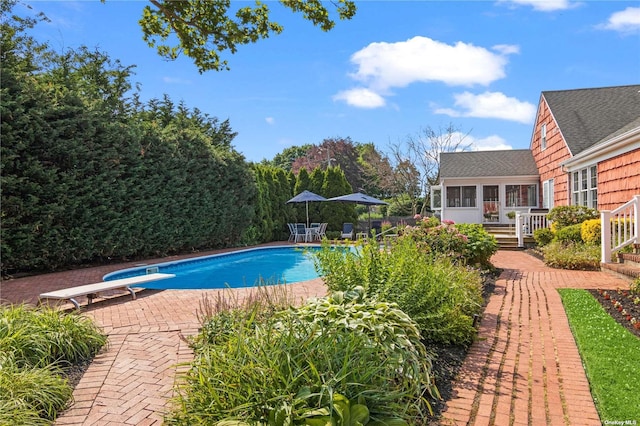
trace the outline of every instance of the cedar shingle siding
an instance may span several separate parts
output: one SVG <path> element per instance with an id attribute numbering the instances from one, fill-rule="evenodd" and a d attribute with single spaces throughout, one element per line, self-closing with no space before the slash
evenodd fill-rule
<path id="1" fill-rule="evenodd" d="M 597 145 L 604 145 L 615 138 L 638 129 L 640 125 L 640 85 L 542 92 L 530 147 L 538 169 L 541 182 L 554 178 L 554 205 L 571 205 L 569 182 L 569 174 L 562 168 L 561 163 L 573 158 Z M 598 210 L 608 210 L 617 207 L 640 193 L 640 165 L 639 142 L 627 142 L 630 151 L 612 158 L 593 160 L 598 169 Z M 546 123 L 546 150 L 541 148 L 541 127 Z"/>
<path id="2" fill-rule="evenodd" d="M 618 156 L 602 162 L 598 164 L 598 194 L 599 192 L 598 207 L 599 210 L 613 210 L 628 201 L 635 195 L 640 194 L 640 148 L 626 154 Z"/>
<path id="3" fill-rule="evenodd" d="M 561 132 L 544 98 L 541 98 L 536 122 L 532 139 L 531 147 L 533 154 L 539 173 L 541 182 L 554 178 L 554 205 L 568 205 L 568 177 L 558 166 L 559 163 L 572 157 L 567 146 L 564 142 Z M 543 124 L 546 124 L 547 130 L 547 142 L 546 149 L 541 150 L 541 129 Z"/>

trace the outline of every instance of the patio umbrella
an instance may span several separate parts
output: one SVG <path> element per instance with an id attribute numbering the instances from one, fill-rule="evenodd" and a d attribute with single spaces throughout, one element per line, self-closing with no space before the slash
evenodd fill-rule
<path id="1" fill-rule="evenodd" d="M 370 206 L 375 205 L 387 205 L 388 203 L 374 197 L 358 192 L 359 193 L 354 193 L 327 199 L 326 201 L 333 202 L 353 203 L 362 205 L 366 205 L 368 209 L 369 232 L 371 229 Z"/>
<path id="2" fill-rule="evenodd" d="M 304 202 L 306 205 L 306 213 L 307 229 L 309 226 L 309 219 L 308 204 L 309 202 L 326 201 L 326 198 L 307 190 L 303 191 L 285 203 L 300 203 Z"/>

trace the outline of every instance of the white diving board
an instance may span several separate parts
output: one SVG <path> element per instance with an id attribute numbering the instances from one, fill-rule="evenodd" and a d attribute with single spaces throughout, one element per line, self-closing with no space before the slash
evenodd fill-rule
<path id="1" fill-rule="evenodd" d="M 60 300 L 69 300 L 79 310 L 80 305 L 75 298 L 79 296 L 87 296 L 89 304 L 92 304 L 92 299 L 97 298 L 100 292 L 118 289 L 128 290 L 135 300 L 136 296 L 132 286 L 175 277 L 175 274 L 155 273 L 150 274 L 102 282 L 67 288 L 55 291 L 39 294 L 39 304 L 51 299 Z"/>

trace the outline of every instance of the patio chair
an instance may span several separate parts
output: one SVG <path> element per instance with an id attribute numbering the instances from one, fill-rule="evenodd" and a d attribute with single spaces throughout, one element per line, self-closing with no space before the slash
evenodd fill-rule
<path id="1" fill-rule="evenodd" d="M 319 228 L 318 231 L 318 239 L 321 240 L 326 237 L 326 229 L 328 225 L 328 223 L 321 223 Z"/>
<path id="2" fill-rule="evenodd" d="M 307 231 L 306 230 L 306 225 L 303 223 L 296 223 L 295 226 L 295 242 L 297 242 L 300 237 L 303 241 L 306 240 Z"/>
<path id="3" fill-rule="evenodd" d="M 353 223 L 343 223 L 343 227 L 341 235 L 341 238 L 346 238 L 353 239 L 354 229 Z"/>
<path id="4" fill-rule="evenodd" d="M 319 233 L 321 224 L 316 222 L 310 224 L 310 232 L 309 236 L 310 236 L 312 240 L 319 240 L 321 239 Z"/>
<path id="5" fill-rule="evenodd" d="M 292 223 L 287 223 L 289 230 L 290 234 L 288 239 L 288 243 L 289 242 L 295 241 L 295 232 L 296 234 L 295 225 Z"/>

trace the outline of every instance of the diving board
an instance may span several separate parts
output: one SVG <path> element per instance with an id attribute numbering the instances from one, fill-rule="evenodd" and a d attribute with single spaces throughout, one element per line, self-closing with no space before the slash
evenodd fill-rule
<path id="1" fill-rule="evenodd" d="M 79 296 L 87 296 L 88 300 L 88 304 L 92 304 L 92 299 L 98 297 L 99 293 L 110 290 L 122 289 L 129 291 L 134 300 L 136 296 L 132 286 L 175 277 L 175 274 L 157 273 L 150 274 L 108 281 L 67 288 L 55 291 L 40 294 L 38 303 L 41 304 L 47 300 L 69 300 L 78 310 L 80 306 L 76 299 Z"/>

